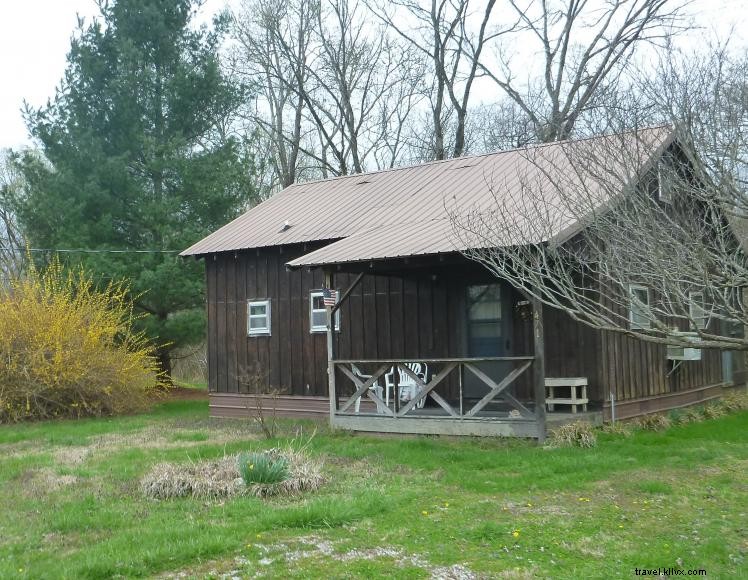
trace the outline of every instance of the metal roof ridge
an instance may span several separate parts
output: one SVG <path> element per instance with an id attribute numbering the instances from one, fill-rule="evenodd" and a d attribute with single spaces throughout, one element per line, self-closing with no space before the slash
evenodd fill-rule
<path id="1" fill-rule="evenodd" d="M 564 140 L 540 143 L 534 143 L 502 150 L 429 161 L 407 165 L 358 173 L 348 174 L 301 182 L 296 182 L 285 188 L 278 193 L 307 185 L 311 185 L 350 178 L 382 174 L 447 163 L 456 162 L 460 160 L 480 159 L 515 152 L 532 150 L 572 143 L 579 143 L 592 140 L 622 136 L 666 128 L 674 130 L 672 125 L 666 121 L 660 124 L 610 133 L 606 133 L 576 138 L 571 137 Z"/>

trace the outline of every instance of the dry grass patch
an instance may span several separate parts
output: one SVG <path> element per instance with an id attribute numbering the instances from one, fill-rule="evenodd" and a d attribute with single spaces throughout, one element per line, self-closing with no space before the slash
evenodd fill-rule
<path id="1" fill-rule="evenodd" d="M 140 486 L 142 493 L 146 496 L 158 500 L 185 497 L 192 497 L 200 499 L 214 499 L 241 494 L 245 488 L 237 468 L 235 456 L 226 456 L 218 460 L 202 461 L 188 464 L 162 463 L 157 464 L 141 479 Z"/>
<path id="2" fill-rule="evenodd" d="M 116 433 L 104 435 L 94 438 L 87 447 L 93 450 L 106 450 L 129 447 L 160 449 L 179 448 L 230 443 L 238 441 L 250 441 L 258 439 L 258 434 L 254 432 L 236 429 L 218 429 L 206 431 L 207 438 L 202 437 L 191 439 L 190 435 L 195 433 L 195 430 L 159 427 L 146 429 L 131 433 L 118 434 Z"/>
<path id="3" fill-rule="evenodd" d="M 33 469 L 25 471 L 19 479 L 22 483 L 23 492 L 26 496 L 35 497 L 49 493 L 54 492 L 78 482 L 77 476 L 67 474 L 63 475 L 58 474 L 54 469 L 46 467 L 45 468 Z"/>
<path id="4" fill-rule="evenodd" d="M 718 403 L 720 405 L 728 412 L 735 412 L 748 409 L 748 392 L 732 392 L 722 398 Z"/>
<path id="5" fill-rule="evenodd" d="M 288 478 L 276 483 L 255 483 L 247 485 L 242 478 L 239 466 L 241 455 L 229 455 L 216 460 L 205 460 L 186 464 L 164 463 L 157 464 L 140 480 L 140 489 L 145 496 L 159 500 L 182 497 L 192 497 L 200 499 L 215 499 L 243 495 L 266 497 L 278 495 L 293 495 L 304 492 L 317 490 L 325 481 L 322 471 L 322 462 L 311 458 L 302 451 L 290 449 L 272 450 L 265 453 L 286 460 L 288 468 Z"/>
<path id="6" fill-rule="evenodd" d="M 630 437 L 634 431 L 629 423 L 625 423 L 620 421 L 612 422 L 605 423 L 600 427 L 600 431 L 607 434 L 616 435 L 626 437 Z"/>
<path id="7" fill-rule="evenodd" d="M 728 413 L 727 409 L 720 400 L 719 402 L 708 404 L 703 408 L 703 415 L 705 419 L 713 419 L 721 417 Z"/>
<path id="8" fill-rule="evenodd" d="M 54 458 L 55 462 L 64 466 L 69 467 L 80 465 L 87 459 L 92 452 L 92 448 L 85 446 L 74 446 L 72 447 L 65 447 L 58 450 L 54 453 Z"/>
<path id="9" fill-rule="evenodd" d="M 596 446 L 597 442 L 597 436 L 592 424 L 584 421 L 578 421 L 565 424 L 551 431 L 548 443 L 548 447 L 554 448 L 559 447 L 572 447 L 591 448 Z"/>
<path id="10" fill-rule="evenodd" d="M 660 431 L 667 429 L 671 426 L 671 422 L 669 418 L 662 414 L 657 413 L 655 414 L 650 414 L 639 417 L 636 422 L 637 427 L 643 430 Z"/>

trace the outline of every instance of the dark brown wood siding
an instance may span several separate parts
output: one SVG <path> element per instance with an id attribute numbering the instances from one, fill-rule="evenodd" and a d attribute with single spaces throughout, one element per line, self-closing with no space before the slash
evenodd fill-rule
<path id="1" fill-rule="evenodd" d="M 602 358 L 604 365 L 602 383 L 605 387 L 603 395 L 607 402 L 612 391 L 616 400 L 631 400 L 687 391 L 695 388 L 719 384 L 722 380 L 722 365 L 720 352 L 712 349 L 702 350 L 702 359 L 698 361 L 683 361 L 677 364 L 666 359 L 666 346 L 657 344 L 648 343 L 618 334 L 603 332 L 602 337 Z"/>
<path id="2" fill-rule="evenodd" d="M 266 388 L 276 388 L 288 395 L 323 396 L 327 394 L 327 354 L 325 333 L 310 333 L 310 292 L 323 286 L 322 270 L 287 270 L 285 263 L 314 249 L 313 245 L 298 245 L 207 256 L 209 386 L 212 393 L 242 393 L 248 391 L 246 377 L 258 368 L 264 374 Z M 489 275 L 476 265 L 465 263 L 455 270 L 445 266 L 407 268 L 394 275 L 367 274 L 342 306 L 340 331 L 335 333 L 337 357 L 365 359 L 458 357 L 466 355 L 465 290 L 467 284 L 493 281 Z M 271 300 L 271 336 L 247 336 L 247 301 L 254 300 Z M 335 273 L 335 286 L 343 292 L 354 281 L 355 274 Z"/>
<path id="3" fill-rule="evenodd" d="M 601 373 L 602 369 L 602 363 L 600 355 L 600 332 L 576 321 L 559 310 L 546 307 L 544 311 L 545 349 L 545 365 L 547 377 L 588 377 L 588 397 L 594 401 L 602 401 L 604 390 Z"/>
<path id="4" fill-rule="evenodd" d="M 206 256 L 209 387 L 215 393 L 248 393 L 246 375 L 259 368 L 266 386 L 289 395 L 323 396 L 327 395 L 327 357 L 325 333 L 310 333 L 309 308 L 310 291 L 323 287 L 322 270 L 287 270 L 285 263 L 320 246 L 309 244 L 259 249 Z M 336 334 L 336 357 L 347 359 L 426 358 L 467 356 L 465 289 L 468 284 L 491 282 L 490 275 L 476 264 L 454 260 L 449 264 L 403 266 L 391 275 L 366 274 L 341 309 L 341 329 Z M 621 335 L 596 331 L 551 308 L 544 309 L 546 377 L 587 376 L 591 401 L 606 402 L 612 389 L 617 400 L 630 400 L 684 391 L 722 382 L 721 353 L 704 350 L 702 361 L 684 362 L 673 372 L 663 346 L 649 344 Z M 522 296 L 506 286 L 506 307 L 513 309 L 512 355 L 532 355 L 531 313 Z M 271 336 L 247 337 L 247 301 L 251 299 L 271 299 Z M 529 375 L 516 382 L 515 395 L 531 399 Z M 335 286 L 344 291 L 355 278 L 355 274 L 335 273 Z M 455 380 L 448 384 L 454 389 Z"/>

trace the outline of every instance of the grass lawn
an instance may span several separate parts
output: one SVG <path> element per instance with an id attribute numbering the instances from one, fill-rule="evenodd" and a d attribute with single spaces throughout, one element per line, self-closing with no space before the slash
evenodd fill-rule
<path id="1" fill-rule="evenodd" d="M 186 499 L 156 502 L 141 496 L 137 481 L 156 461 L 191 461 L 281 444 L 286 440 L 264 441 L 250 422 L 210 421 L 206 402 L 187 400 L 163 404 L 150 414 L 106 420 L 87 420 L 0 427 L 0 578 L 205 577 L 335 577 L 468 578 L 473 577 L 632 578 L 636 568 L 706 569 L 709 578 L 745 577 L 748 570 L 748 412 L 656 432 L 639 432 L 631 437 L 601 435 L 596 449 L 543 449 L 526 442 L 488 439 L 365 437 L 320 430 L 309 445 L 312 453 L 324 456 L 328 483 L 316 494 L 290 499 L 239 498 L 217 502 Z M 299 423 L 283 424 L 289 436 Z"/>

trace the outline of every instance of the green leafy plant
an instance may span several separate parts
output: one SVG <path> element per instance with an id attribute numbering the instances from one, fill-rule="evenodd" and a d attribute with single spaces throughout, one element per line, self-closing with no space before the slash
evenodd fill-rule
<path id="1" fill-rule="evenodd" d="M 269 453 L 260 453 L 254 452 L 240 455 L 238 461 L 239 472 L 246 485 L 269 485 L 281 483 L 290 478 L 289 463 L 285 457 L 279 456 L 273 456 Z"/>

